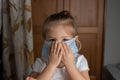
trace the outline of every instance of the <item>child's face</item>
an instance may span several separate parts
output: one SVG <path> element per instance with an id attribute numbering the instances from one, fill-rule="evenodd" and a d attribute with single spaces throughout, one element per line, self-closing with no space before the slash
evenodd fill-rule
<path id="1" fill-rule="evenodd" d="M 69 27 L 66 27 L 66 28 L 62 25 L 58 25 L 54 27 L 52 27 L 48 32 L 47 30 L 46 36 L 46 40 L 49 41 L 56 41 L 60 42 L 69 40 L 73 38 L 73 34 L 72 36 L 70 29 L 69 31 Z"/>
<path id="2" fill-rule="evenodd" d="M 46 40 L 49 41 L 55 41 L 60 42 L 69 40 L 73 38 L 73 34 L 72 36 L 70 27 L 66 27 L 66 28 L 62 25 L 58 25 L 54 27 L 52 27 L 48 32 L 47 30 L 46 36 Z M 62 62 L 61 62 L 58 67 L 60 67 L 64 66 Z"/>

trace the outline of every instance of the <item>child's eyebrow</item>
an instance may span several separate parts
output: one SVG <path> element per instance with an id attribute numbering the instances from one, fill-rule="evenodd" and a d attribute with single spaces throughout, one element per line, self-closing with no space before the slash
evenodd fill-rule
<path id="1" fill-rule="evenodd" d="M 56 38 L 54 36 L 48 35 L 46 36 L 49 38 Z"/>
<path id="2" fill-rule="evenodd" d="M 71 38 L 71 36 L 62 36 L 62 38 L 68 37 L 66 38 Z"/>

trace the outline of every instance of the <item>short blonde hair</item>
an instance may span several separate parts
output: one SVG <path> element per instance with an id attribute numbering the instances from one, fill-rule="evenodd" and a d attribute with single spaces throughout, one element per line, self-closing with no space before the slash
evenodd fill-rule
<path id="1" fill-rule="evenodd" d="M 61 12 L 54 14 L 51 15 L 47 17 L 42 26 L 42 30 L 40 31 L 42 31 L 42 35 L 45 40 L 46 38 L 47 31 L 51 29 L 51 27 L 57 24 L 59 25 L 60 24 L 69 26 L 69 27 L 72 31 L 72 36 L 75 37 L 78 33 L 76 28 L 77 26 L 73 17 L 69 11 L 61 11 Z M 80 42 L 76 40 L 76 44 L 79 45 Z M 79 50 L 81 47 L 78 47 Z M 81 44 L 80 43 L 80 45 L 81 45 Z"/>

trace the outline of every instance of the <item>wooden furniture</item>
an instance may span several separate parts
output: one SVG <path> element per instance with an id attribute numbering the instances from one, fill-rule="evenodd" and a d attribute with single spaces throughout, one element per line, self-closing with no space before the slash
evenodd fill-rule
<path id="1" fill-rule="evenodd" d="M 90 68 L 90 72 L 91 80 L 101 80 L 101 74 L 103 63 L 102 65 L 103 55 L 103 32 L 104 28 L 103 24 L 104 12 L 104 0 L 51 0 L 32 0 L 32 4 L 33 28 L 34 45 L 34 49 L 35 57 L 39 57 L 40 55 L 43 42 L 43 40 L 40 34 L 41 31 L 40 27 L 46 17 L 51 14 L 56 13 L 63 10 L 69 10 L 75 18 L 78 26 L 79 36 L 82 44 L 82 48 L 80 52 L 82 54 L 84 54 L 88 61 Z"/>

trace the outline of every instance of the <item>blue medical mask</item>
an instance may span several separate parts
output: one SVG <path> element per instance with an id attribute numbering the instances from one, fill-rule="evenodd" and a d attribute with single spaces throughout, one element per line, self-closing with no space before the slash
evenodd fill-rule
<path id="1" fill-rule="evenodd" d="M 52 43 L 51 41 L 45 41 L 42 49 L 42 59 L 46 62 L 48 62 L 49 51 Z M 71 48 L 73 54 L 76 55 L 74 54 L 78 54 L 78 49 L 76 45 L 75 38 L 72 39 L 67 41 L 63 41 Z"/>

